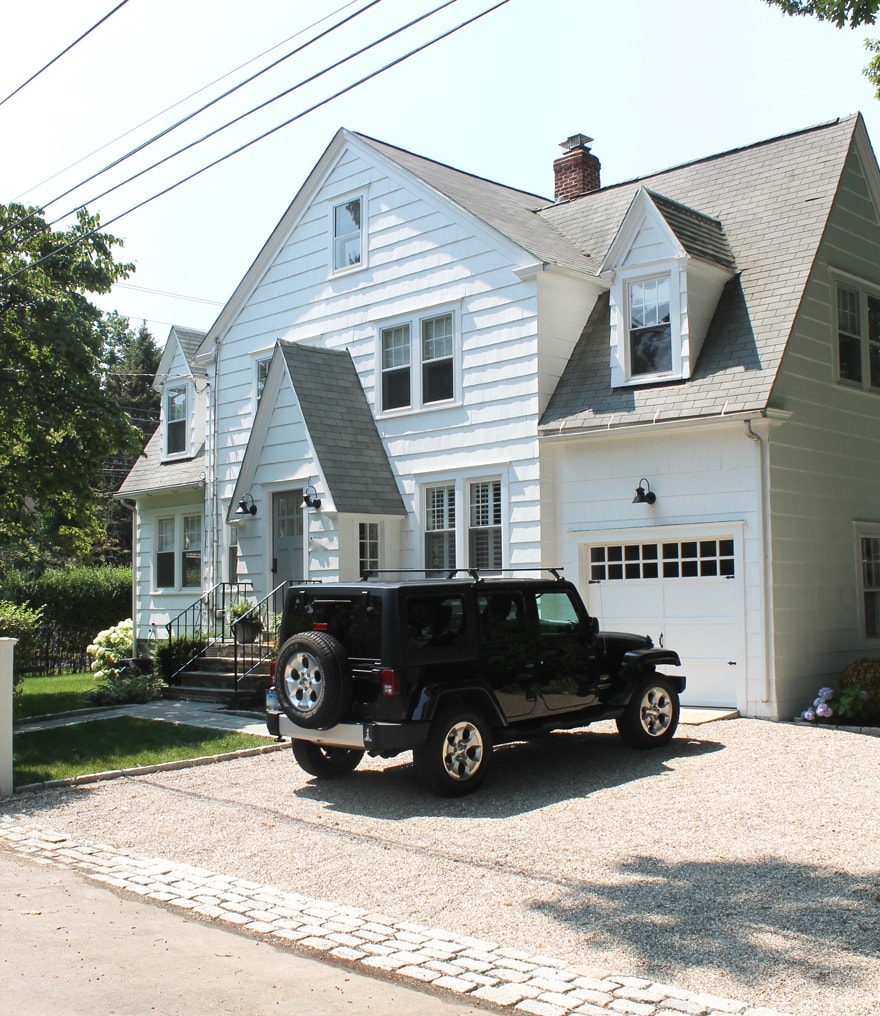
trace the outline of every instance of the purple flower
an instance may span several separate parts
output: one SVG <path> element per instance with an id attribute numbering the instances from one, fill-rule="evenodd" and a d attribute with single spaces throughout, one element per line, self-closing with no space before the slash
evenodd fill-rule
<path id="1" fill-rule="evenodd" d="M 803 719 L 809 722 L 814 722 L 816 718 L 816 714 L 812 708 L 808 708 L 803 711 L 801 715 Z"/>
<path id="2" fill-rule="evenodd" d="M 826 701 L 832 698 L 834 693 L 832 689 L 827 687 L 819 689 L 818 695 L 820 700 Z"/>
<path id="3" fill-rule="evenodd" d="M 830 706 L 824 701 L 817 707 L 816 712 L 819 717 L 828 718 L 832 716 L 833 712 Z"/>

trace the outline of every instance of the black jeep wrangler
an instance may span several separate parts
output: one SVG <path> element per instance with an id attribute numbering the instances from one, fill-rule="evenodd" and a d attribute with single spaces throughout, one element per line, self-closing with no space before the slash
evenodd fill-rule
<path id="1" fill-rule="evenodd" d="M 275 678 L 278 706 L 267 705 L 267 727 L 274 736 L 290 736 L 295 760 L 310 775 L 327 778 L 350 774 L 366 753 L 387 758 L 412 749 L 415 772 L 422 782 L 440 795 L 455 796 L 475 790 L 486 775 L 494 745 L 614 717 L 621 735 L 637 749 L 665 744 L 676 731 L 685 677 L 659 674 L 657 666 L 680 666 L 678 653 L 654 646 L 650 637 L 599 631 L 598 621 L 589 615 L 575 586 L 553 571 L 554 578 L 483 578 L 474 572 L 463 578 L 292 585 L 286 593 Z"/>

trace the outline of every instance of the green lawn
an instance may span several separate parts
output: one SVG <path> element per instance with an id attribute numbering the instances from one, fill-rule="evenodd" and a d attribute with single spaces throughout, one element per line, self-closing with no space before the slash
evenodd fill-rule
<path id="1" fill-rule="evenodd" d="M 122 717 L 117 719 L 95 720 L 42 731 L 16 732 L 13 738 L 13 777 L 15 786 L 112 770 L 208 756 L 275 743 L 273 738 L 189 726 L 160 721 Z"/>
<path id="2" fill-rule="evenodd" d="M 23 678 L 18 719 L 69 711 L 89 707 L 88 695 L 96 686 L 94 676 L 89 672 L 69 675 L 32 676 Z"/>

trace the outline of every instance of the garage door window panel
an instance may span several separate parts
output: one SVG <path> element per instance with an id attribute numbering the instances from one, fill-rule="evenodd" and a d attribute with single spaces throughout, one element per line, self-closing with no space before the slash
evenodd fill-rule
<path id="1" fill-rule="evenodd" d="M 593 547 L 590 551 L 590 577 L 592 581 L 695 578 L 735 577 L 734 541 L 730 539 L 636 544 L 622 544 Z"/>

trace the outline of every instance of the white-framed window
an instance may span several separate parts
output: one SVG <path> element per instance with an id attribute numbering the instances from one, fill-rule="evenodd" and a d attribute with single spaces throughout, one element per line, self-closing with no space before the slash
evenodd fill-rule
<path id="1" fill-rule="evenodd" d="M 880 644 L 880 525 L 857 528 L 857 558 L 859 566 L 858 576 L 862 633 L 867 644 Z"/>
<path id="2" fill-rule="evenodd" d="M 503 564 L 503 488 L 500 478 L 466 478 L 429 485 L 424 488 L 424 524 L 425 569 L 428 574 L 443 574 L 460 566 L 479 569 L 483 573 L 499 572 Z"/>
<path id="3" fill-rule="evenodd" d="M 456 565 L 456 489 L 454 483 L 425 488 L 425 568 L 429 575 L 439 574 L 454 569 Z"/>
<path id="4" fill-rule="evenodd" d="M 231 583 L 235 583 L 239 581 L 239 548 L 238 531 L 236 527 L 227 527 L 228 541 L 228 549 L 227 568 L 228 574 L 227 581 Z"/>
<path id="5" fill-rule="evenodd" d="M 165 453 L 168 457 L 187 454 L 189 441 L 189 403 L 188 386 L 184 384 L 168 387 L 165 392 Z"/>
<path id="6" fill-rule="evenodd" d="M 362 576 L 368 572 L 375 573 L 380 569 L 380 527 L 378 522 L 360 522 L 358 532 L 359 558 L 359 574 Z"/>
<path id="7" fill-rule="evenodd" d="M 456 397 L 456 315 L 450 310 L 383 326 L 379 333 L 378 361 L 380 365 L 379 399 L 381 412 L 432 407 L 441 403 L 454 401 Z"/>
<path id="8" fill-rule="evenodd" d="M 193 514 L 169 516 L 157 519 L 156 536 L 156 550 L 154 568 L 154 587 L 158 589 L 200 589 L 202 581 L 202 515 Z"/>
<path id="9" fill-rule="evenodd" d="M 468 565 L 483 571 L 499 571 L 502 565 L 502 510 L 501 483 L 498 479 L 473 482 L 469 484 L 468 559 Z"/>
<path id="10" fill-rule="evenodd" d="M 628 305 L 628 350 L 629 374 L 631 378 L 669 374 L 673 369 L 673 357 L 670 311 L 670 276 L 663 276 L 642 280 L 634 280 L 627 285 Z"/>
<path id="11" fill-rule="evenodd" d="M 364 259 L 363 242 L 363 217 L 364 199 L 361 195 L 349 197 L 332 208 L 332 265 L 335 272 L 348 270 L 359 266 Z"/>
<path id="12" fill-rule="evenodd" d="M 836 363 L 838 380 L 868 390 L 880 391 L 880 286 L 873 290 L 866 283 L 860 284 L 855 280 L 846 279 L 836 281 Z"/>
<path id="13" fill-rule="evenodd" d="M 259 405 L 267 379 L 272 357 L 268 357 L 260 358 L 255 361 L 255 384 L 256 404 Z"/>

